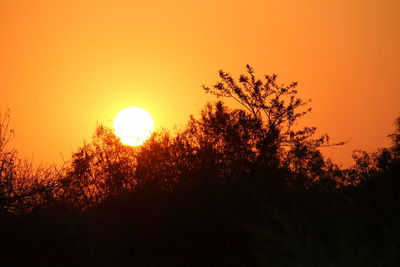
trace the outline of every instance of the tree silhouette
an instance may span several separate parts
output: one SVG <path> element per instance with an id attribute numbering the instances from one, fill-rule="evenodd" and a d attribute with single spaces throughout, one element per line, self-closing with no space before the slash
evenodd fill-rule
<path id="1" fill-rule="evenodd" d="M 123 145 L 111 130 L 99 125 L 96 130 L 91 142 L 83 145 L 72 157 L 72 161 L 66 175 L 62 180 L 62 189 L 59 197 L 71 203 L 79 206 L 85 208 L 100 202 L 105 199 L 122 194 L 127 191 L 132 190 L 136 183 L 134 175 L 136 164 L 135 149 L 129 146 Z"/>
<path id="2" fill-rule="evenodd" d="M 240 75 L 239 82 L 235 81 L 230 74 L 221 70 L 219 73 L 221 81 L 216 84 L 212 87 L 203 86 L 204 90 L 219 97 L 228 97 L 232 98 L 243 106 L 247 112 L 249 112 L 258 125 L 258 128 L 263 129 L 260 133 L 258 148 L 260 152 L 266 155 L 277 155 L 281 145 L 291 144 L 295 137 L 301 138 L 305 138 L 314 133 L 315 129 L 311 128 L 305 129 L 301 132 L 295 132 L 293 129 L 295 122 L 312 110 L 309 108 L 304 111 L 298 111 L 299 108 L 305 106 L 307 103 L 296 97 L 297 92 L 295 89 L 298 83 L 292 83 L 287 86 L 277 86 L 277 75 L 265 76 L 265 81 L 255 78 L 254 72 L 251 66 L 247 65 L 247 75 Z"/>
<path id="3" fill-rule="evenodd" d="M 361 150 L 355 150 L 353 153 L 353 158 L 356 164 L 348 171 L 350 172 L 349 176 L 358 183 L 368 182 L 372 180 L 378 179 L 384 177 L 390 179 L 392 183 L 397 180 L 395 177 L 400 174 L 400 117 L 395 120 L 395 131 L 391 134 L 389 136 L 392 142 L 391 146 L 386 148 L 380 148 L 375 152 L 369 153 L 365 151 Z"/>
<path id="4" fill-rule="evenodd" d="M 186 153 L 191 156 L 191 161 L 204 172 L 208 169 L 210 173 L 206 176 L 223 179 L 224 177 L 233 181 L 242 175 L 249 174 L 251 167 L 254 165 L 257 158 L 257 152 L 255 148 L 259 132 L 257 122 L 242 110 L 229 110 L 222 102 L 218 102 L 214 105 L 208 104 L 202 111 L 201 118 L 197 119 L 192 116 L 189 121 L 187 127 L 178 137 L 179 142 L 183 143 L 188 151 Z"/>
<path id="5" fill-rule="evenodd" d="M 312 110 L 306 107 L 309 101 L 304 101 L 297 96 L 297 83 L 293 82 L 287 86 L 277 84 L 277 75 L 266 75 L 264 80 L 257 79 L 251 66 L 247 64 L 247 75 L 240 75 L 238 82 L 228 73 L 221 70 L 219 73 L 221 80 L 212 87 L 203 86 L 205 91 L 219 97 L 232 98 L 243 107 L 247 114 L 247 121 L 252 120 L 251 127 L 245 126 L 246 129 L 252 132 L 252 144 L 246 144 L 246 147 L 251 147 L 252 150 L 256 152 L 258 161 L 264 165 L 283 166 L 291 170 L 303 179 L 313 177 L 313 180 L 320 180 L 327 168 L 334 168 L 331 162 L 327 164 L 319 150 L 320 147 L 338 145 L 342 145 L 346 142 L 331 143 L 328 134 L 317 138 L 314 137 L 316 131 L 316 127 L 305 127 L 299 130 L 295 129 L 296 122 Z"/>
<path id="6" fill-rule="evenodd" d="M 61 173 L 53 166 L 42 166 L 34 167 L 31 161 L 21 159 L 16 150 L 8 147 L 15 134 L 13 129 L 10 129 L 10 114 L 8 110 L 4 115 L 0 114 L 0 213 L 16 213 L 26 211 L 39 205 L 43 205 L 53 198 L 53 191 L 56 187 L 57 181 Z"/>

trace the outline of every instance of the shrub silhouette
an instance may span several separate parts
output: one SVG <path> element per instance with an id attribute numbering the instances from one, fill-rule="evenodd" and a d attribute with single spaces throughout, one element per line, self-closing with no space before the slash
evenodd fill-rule
<path id="1" fill-rule="evenodd" d="M 25 212 L 38 205 L 43 205 L 47 202 L 53 199 L 53 191 L 57 185 L 57 179 L 62 174 L 52 166 L 41 166 L 34 168 L 31 161 L 21 159 L 18 155 L 17 150 L 7 147 L 14 137 L 14 131 L 9 128 L 10 118 L 9 110 L 4 115 L 0 114 L 0 214 Z"/>

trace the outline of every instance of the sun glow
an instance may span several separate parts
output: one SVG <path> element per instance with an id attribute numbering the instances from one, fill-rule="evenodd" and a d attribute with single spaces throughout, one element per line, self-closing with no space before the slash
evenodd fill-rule
<path id="1" fill-rule="evenodd" d="M 122 110 L 116 115 L 113 125 L 115 134 L 119 137 L 122 143 L 127 145 L 134 146 L 138 146 L 142 144 L 150 137 L 152 132 L 154 129 L 154 123 L 152 118 L 150 114 L 145 110 L 141 108 L 137 107 L 129 107 Z"/>

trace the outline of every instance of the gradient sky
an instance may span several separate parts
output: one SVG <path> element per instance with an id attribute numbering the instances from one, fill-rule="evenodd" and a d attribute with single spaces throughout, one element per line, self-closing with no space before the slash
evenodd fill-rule
<path id="1" fill-rule="evenodd" d="M 90 138 L 98 122 L 109 126 L 118 111 L 128 106 L 142 106 L 153 115 L 157 127 L 184 126 L 190 114 L 197 114 L 207 101 L 215 99 L 203 92 L 201 84 L 211 85 L 218 80 L 218 70 L 223 69 L 235 75 L 245 71 L 245 64 L 251 64 L 259 76 L 276 73 L 282 82 L 298 81 L 300 95 L 306 99 L 311 98 L 312 113 L 303 121 L 305 125 L 316 126 L 321 134 L 328 133 L 336 141 L 349 140 L 344 147 L 325 149 L 325 154 L 339 163 L 350 164 L 352 150 L 358 148 L 370 151 L 389 144 L 387 136 L 394 128 L 393 122 L 400 112 L 400 0 L 386 0 L 222 1 L 209 0 L 195 1 L 114 1 L 95 0 L 46 1 L 0 0 L 0 110 L 11 109 L 12 126 L 17 134 L 12 144 L 22 155 L 33 159 L 37 163 L 59 163 L 70 158 L 72 152 Z"/>

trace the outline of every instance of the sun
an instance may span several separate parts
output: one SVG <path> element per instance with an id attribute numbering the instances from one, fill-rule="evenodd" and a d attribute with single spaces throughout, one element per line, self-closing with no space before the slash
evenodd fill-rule
<path id="1" fill-rule="evenodd" d="M 115 134 L 119 137 L 122 143 L 131 146 L 138 146 L 142 144 L 150 137 L 152 132 L 154 129 L 154 123 L 152 118 L 150 114 L 145 110 L 141 108 L 137 107 L 129 107 L 120 111 L 116 116 L 114 120 L 113 126 Z"/>

